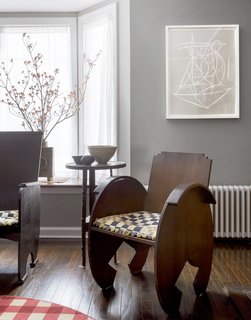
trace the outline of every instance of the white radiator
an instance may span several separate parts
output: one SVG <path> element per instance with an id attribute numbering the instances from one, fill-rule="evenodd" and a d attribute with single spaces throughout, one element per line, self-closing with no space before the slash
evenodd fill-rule
<path id="1" fill-rule="evenodd" d="M 251 221 L 250 217 L 251 213 L 250 211 L 251 203 L 250 205 L 251 197 L 251 186 L 209 186 L 210 191 L 212 192 L 216 200 L 216 204 L 211 206 L 212 213 L 213 217 L 214 229 L 214 238 L 251 238 Z"/>

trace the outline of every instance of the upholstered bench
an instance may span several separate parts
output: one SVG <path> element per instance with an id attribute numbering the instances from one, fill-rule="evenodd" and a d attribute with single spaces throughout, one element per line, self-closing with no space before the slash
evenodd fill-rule
<path id="1" fill-rule="evenodd" d="M 136 212 L 123 214 L 121 214 L 108 216 L 101 218 L 96 219 L 93 223 L 93 225 L 99 228 L 104 230 L 121 234 L 125 236 L 128 236 L 140 238 L 152 240 L 155 240 L 159 221 L 160 215 L 159 213 L 153 213 L 145 211 Z"/>
<path id="2" fill-rule="evenodd" d="M 6 211 L 0 211 L 0 227 L 3 226 L 9 226 L 13 225 L 18 224 L 18 210 L 10 210 Z"/>

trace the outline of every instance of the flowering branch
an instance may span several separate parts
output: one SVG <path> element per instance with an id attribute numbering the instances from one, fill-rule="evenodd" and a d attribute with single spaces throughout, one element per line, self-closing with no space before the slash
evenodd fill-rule
<path id="1" fill-rule="evenodd" d="M 87 71 L 81 86 L 72 91 L 66 96 L 62 98 L 60 91 L 60 83 L 55 80 L 60 70 L 56 68 L 52 74 L 40 70 L 43 63 L 43 57 L 41 53 L 34 54 L 35 44 L 30 41 L 30 37 L 24 33 L 23 36 L 23 42 L 28 52 L 29 59 L 24 62 L 24 69 L 21 73 L 21 78 L 15 85 L 11 77 L 11 73 L 14 66 L 14 62 L 12 58 L 8 66 L 3 62 L 0 63 L 0 87 L 4 90 L 5 94 L 0 101 L 8 105 L 12 114 L 23 119 L 22 125 L 26 130 L 33 131 L 43 131 L 43 140 L 45 141 L 57 125 L 66 120 L 72 117 L 78 112 L 86 94 L 87 85 L 91 73 L 100 54 L 98 53 L 93 60 L 88 59 L 84 60 L 87 65 Z"/>

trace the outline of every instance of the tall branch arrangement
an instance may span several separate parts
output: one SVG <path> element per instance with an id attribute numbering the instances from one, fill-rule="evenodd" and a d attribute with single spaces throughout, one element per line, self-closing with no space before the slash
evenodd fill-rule
<path id="1" fill-rule="evenodd" d="M 23 42 L 28 54 L 28 60 L 23 61 L 24 68 L 21 72 L 20 80 L 14 81 L 17 77 L 16 75 L 13 77 L 14 60 L 12 58 L 9 63 L 0 62 L 0 88 L 3 90 L 4 94 L 0 101 L 8 105 L 12 114 L 18 117 L 22 118 L 22 126 L 29 131 L 43 131 L 43 141 L 47 141 L 46 140 L 56 126 L 62 122 L 72 117 L 78 112 L 86 94 L 87 85 L 91 73 L 100 54 L 100 52 L 96 54 L 93 60 L 89 59 L 84 60 L 87 66 L 85 75 L 82 84 L 65 96 L 60 92 L 60 84 L 57 80 L 59 69 L 56 68 L 52 74 L 48 74 L 46 71 L 42 71 L 43 59 L 43 54 L 33 52 L 37 44 L 32 42 L 28 34 L 23 33 Z"/>

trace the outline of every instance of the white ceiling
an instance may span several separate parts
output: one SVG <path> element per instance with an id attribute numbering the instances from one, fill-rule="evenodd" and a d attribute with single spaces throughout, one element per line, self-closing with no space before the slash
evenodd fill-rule
<path id="1" fill-rule="evenodd" d="M 99 3 L 104 2 L 104 0 L 0 0 L 0 12 L 78 12 L 82 10 L 95 5 Z"/>

